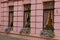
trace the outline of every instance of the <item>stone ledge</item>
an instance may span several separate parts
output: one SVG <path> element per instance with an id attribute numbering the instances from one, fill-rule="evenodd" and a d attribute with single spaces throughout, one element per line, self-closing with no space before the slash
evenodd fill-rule
<path id="1" fill-rule="evenodd" d="M 3 34 L 6 35 L 13 37 L 20 38 L 21 37 L 22 38 L 33 39 L 31 38 L 38 40 L 36 39 L 41 40 L 39 39 L 44 40 L 58 40 L 60 39 L 52 38 L 54 39 L 48 38 L 44 38 L 35 34 L 21 34 L 23 35 L 19 34 L 8 33 L 10 34 L 2 33 L 0 33 L 2 36 Z"/>

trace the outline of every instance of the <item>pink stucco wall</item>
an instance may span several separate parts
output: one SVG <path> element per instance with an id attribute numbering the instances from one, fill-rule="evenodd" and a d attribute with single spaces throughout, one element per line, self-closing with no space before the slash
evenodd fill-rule
<path id="1" fill-rule="evenodd" d="M 9 11 L 7 7 L 10 5 L 14 5 L 14 14 L 15 18 L 14 16 L 14 21 L 18 21 L 20 22 L 15 22 L 13 23 L 14 27 L 13 30 L 15 33 L 19 33 L 23 27 L 23 12 L 24 14 L 23 10 L 24 10 L 23 4 L 31 3 L 32 5 L 31 6 L 31 10 L 32 10 L 30 14 L 31 14 L 31 18 L 30 16 L 31 20 L 30 18 L 31 24 L 31 34 L 35 34 L 36 32 L 36 35 L 40 35 L 41 29 L 42 31 L 43 23 L 43 1 L 53 1 L 51 0 L 36 0 L 38 1 L 34 0 L 28 1 L 29 0 L 25 0 L 23 1 L 18 1 L 6 3 L 1 3 L 1 0 L 0 3 L 0 24 L 3 25 L 8 25 L 8 21 L 7 23 L 8 19 L 8 11 Z M 60 1 L 60 0 L 55 0 L 55 2 L 54 9 L 55 7 L 54 12 L 54 25 L 55 31 L 54 29 L 56 37 L 59 39 L 60 38 L 56 36 L 60 36 L 59 33 L 60 35 L 60 2 L 57 1 Z M 5 32 L 3 31 L 9 26 L 1 26 L 0 31 L 1 31 Z M 4 18 L 1 16 L 6 16 Z M 4 20 L 7 22 L 2 22 Z M 36 2 L 37 4 L 38 5 L 35 4 Z M 4 15 L 3 13 L 4 10 Z M 35 28 L 36 26 L 36 30 Z M 18 5 L 18 6 L 17 7 L 17 5 Z M 35 9 L 36 9 L 36 10 L 35 11 Z M 19 17 L 16 17 L 17 16 Z M 35 22 L 37 23 L 34 23 Z M 15 27 L 16 26 L 18 27 Z"/>
<path id="2" fill-rule="evenodd" d="M 0 1 L 0 10 L 1 8 L 1 0 Z M 0 16 L 1 14 L 1 9 L 0 11 Z M 1 21 L 0 19 L 0 23 L 1 25 Z M 1 15 L 0 18 L 1 20 Z"/>

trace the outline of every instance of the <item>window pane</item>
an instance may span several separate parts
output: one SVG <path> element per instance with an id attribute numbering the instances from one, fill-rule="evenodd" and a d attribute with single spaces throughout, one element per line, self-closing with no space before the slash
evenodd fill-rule
<path id="1" fill-rule="evenodd" d="M 45 28 L 47 24 L 51 21 L 52 21 L 51 25 L 52 24 L 53 25 L 53 10 L 48 10 L 50 11 L 44 11 L 44 24 L 43 22 L 44 26 Z"/>
<path id="2" fill-rule="evenodd" d="M 13 11 L 14 9 L 14 7 L 13 6 L 9 6 L 9 11 Z"/>
<path id="3" fill-rule="evenodd" d="M 30 25 L 30 12 L 25 12 L 25 25 L 29 27 Z"/>
<path id="4" fill-rule="evenodd" d="M 26 10 L 30 10 L 31 8 L 31 4 L 25 4 L 24 7 L 25 12 Z"/>
<path id="5" fill-rule="evenodd" d="M 54 7 L 54 2 L 52 1 L 48 1 L 50 2 L 43 2 L 43 8 L 46 9 L 53 9 Z"/>

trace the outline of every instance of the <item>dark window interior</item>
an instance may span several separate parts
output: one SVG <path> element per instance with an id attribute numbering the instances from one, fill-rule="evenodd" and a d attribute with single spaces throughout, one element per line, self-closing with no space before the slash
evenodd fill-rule
<path id="1" fill-rule="evenodd" d="M 24 4 L 24 24 L 25 22 L 24 27 L 30 27 L 30 15 L 31 5 L 29 4 Z"/>
<path id="2" fill-rule="evenodd" d="M 9 18 L 8 27 L 11 29 L 13 29 L 13 16 L 14 10 L 14 6 L 9 6 Z"/>

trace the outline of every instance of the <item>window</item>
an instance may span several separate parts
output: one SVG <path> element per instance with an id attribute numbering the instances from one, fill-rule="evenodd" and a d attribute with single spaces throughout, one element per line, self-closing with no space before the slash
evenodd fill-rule
<path id="1" fill-rule="evenodd" d="M 30 12 L 31 8 L 31 5 L 29 4 L 24 4 L 24 19 L 23 30 L 24 33 L 30 33 L 30 14 L 31 10 Z"/>
<path id="2" fill-rule="evenodd" d="M 54 26 L 54 2 L 53 1 L 49 1 L 47 2 L 43 2 L 43 9 L 44 7 L 43 12 L 43 29 L 47 28 L 48 30 L 51 26 L 52 31 L 54 31 L 53 24 Z"/>
<path id="3" fill-rule="evenodd" d="M 8 27 L 10 31 L 13 30 L 13 16 L 14 10 L 14 6 L 9 6 L 9 18 Z"/>
<path id="4" fill-rule="evenodd" d="M 31 8 L 30 10 L 31 5 L 29 4 L 25 4 L 24 7 L 24 16 L 25 26 L 23 27 L 30 27 L 30 12 Z"/>

